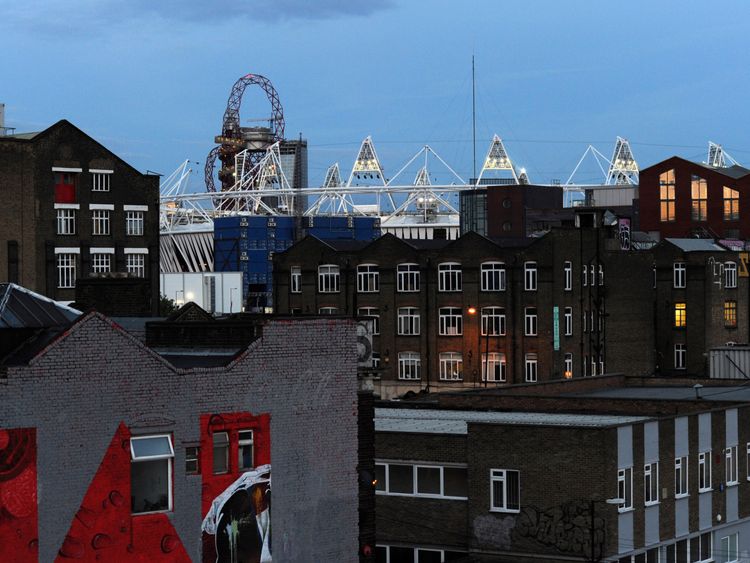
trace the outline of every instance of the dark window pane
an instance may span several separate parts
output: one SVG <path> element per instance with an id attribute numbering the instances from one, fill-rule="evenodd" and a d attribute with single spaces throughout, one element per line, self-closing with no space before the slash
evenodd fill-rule
<path id="1" fill-rule="evenodd" d="M 701 559 L 706 560 L 711 557 L 711 532 L 705 533 L 700 536 L 701 549 L 700 554 L 701 552 Z"/>
<path id="2" fill-rule="evenodd" d="M 653 549 L 651 549 L 646 552 L 646 563 L 659 563 L 658 547 Z"/>
<path id="3" fill-rule="evenodd" d="M 666 547 L 666 563 L 676 563 L 676 544 L 671 544 Z"/>
<path id="4" fill-rule="evenodd" d="M 133 513 L 151 512 L 169 509 L 169 459 L 161 459 L 131 463 L 131 508 Z"/>
<path id="5" fill-rule="evenodd" d="M 507 503 L 507 508 L 511 510 L 520 510 L 520 479 L 518 471 L 506 471 L 507 491 L 508 496 Z"/>
<path id="6" fill-rule="evenodd" d="M 440 469 L 436 467 L 417 467 L 417 493 L 440 495 Z"/>
<path id="7" fill-rule="evenodd" d="M 697 535 L 696 537 L 690 538 L 690 546 L 691 560 L 695 561 L 695 560 L 699 559 L 695 556 L 700 553 L 700 539 Z"/>
<path id="8" fill-rule="evenodd" d="M 386 491 L 386 476 L 385 465 L 379 464 L 375 464 L 375 478 L 377 481 L 376 490 L 381 491 Z"/>
<path id="9" fill-rule="evenodd" d="M 390 548 L 390 563 L 414 563 L 414 552 L 413 548 L 394 547 L 392 545 Z"/>
<path id="10" fill-rule="evenodd" d="M 387 563 L 387 547 L 383 546 L 376 546 L 375 551 L 375 563 Z"/>
<path id="11" fill-rule="evenodd" d="M 682 540 L 677 542 L 676 547 L 677 563 L 688 563 L 687 551 L 688 545 L 687 540 Z"/>
<path id="12" fill-rule="evenodd" d="M 409 465 L 395 465 L 391 464 L 389 467 L 389 484 L 390 492 L 400 493 L 413 494 L 413 467 Z"/>
<path id="13" fill-rule="evenodd" d="M 417 559 L 418 563 L 441 563 L 441 552 L 432 550 L 418 549 L 417 552 L 418 557 Z"/>
<path id="14" fill-rule="evenodd" d="M 444 468 L 444 493 L 446 496 L 467 497 L 467 470 L 464 468 Z"/>
<path id="15" fill-rule="evenodd" d="M 493 499 L 493 508 L 505 508 L 504 489 L 504 481 L 493 480 L 492 484 L 493 490 L 492 489 Z"/>
<path id="16" fill-rule="evenodd" d="M 646 563 L 646 557 L 645 553 L 643 553 L 635 555 L 635 563 Z"/>
<path id="17" fill-rule="evenodd" d="M 445 555 L 444 560 L 446 562 L 456 561 L 460 561 L 468 557 L 468 554 L 464 552 L 445 551 Z"/>

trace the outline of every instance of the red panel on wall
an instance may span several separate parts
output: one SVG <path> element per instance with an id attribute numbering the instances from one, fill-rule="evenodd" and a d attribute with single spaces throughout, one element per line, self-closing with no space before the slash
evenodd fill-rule
<path id="1" fill-rule="evenodd" d="M 130 432 L 122 422 L 109 446 L 67 534 L 56 561 L 63 562 L 71 559 L 83 561 L 162 562 L 191 562 L 175 530 L 166 514 L 149 514 L 132 516 L 131 511 L 131 471 Z"/>
<path id="2" fill-rule="evenodd" d="M 54 188 L 55 198 L 55 203 L 76 203 L 76 194 L 77 174 L 71 173 L 63 173 L 57 172 L 55 175 L 55 184 Z"/>
<path id="3" fill-rule="evenodd" d="M 0 560 L 21 563 L 35 563 L 38 559 L 37 473 L 36 464 L 36 431 L 32 427 L 23 429 L 0 429 Z"/>

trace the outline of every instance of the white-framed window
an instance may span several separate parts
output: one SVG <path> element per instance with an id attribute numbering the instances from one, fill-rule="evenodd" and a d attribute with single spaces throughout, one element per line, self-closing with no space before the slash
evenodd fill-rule
<path id="1" fill-rule="evenodd" d="M 573 353 L 566 353 L 564 357 L 564 367 L 565 371 L 564 375 L 567 380 L 573 377 Z"/>
<path id="2" fill-rule="evenodd" d="M 624 501 L 618 507 L 618 511 L 621 512 L 633 509 L 633 495 L 632 466 L 618 470 L 618 499 L 622 499 Z"/>
<path id="3" fill-rule="evenodd" d="M 238 467 L 240 472 L 245 472 L 251 470 L 255 467 L 254 458 L 254 435 L 253 430 L 238 430 Z"/>
<path id="4" fill-rule="evenodd" d="M 499 382 L 506 382 L 506 358 L 504 353 L 490 352 L 489 354 L 485 353 L 482 354 L 482 381 Z"/>
<path id="5" fill-rule="evenodd" d="M 529 261 L 524 263 L 524 289 L 527 291 L 537 291 L 537 266 L 536 262 Z"/>
<path id="6" fill-rule="evenodd" d="M 138 514 L 171 511 L 173 503 L 172 498 L 172 465 L 174 454 L 171 436 L 167 434 L 146 436 L 133 436 L 130 440 L 131 466 L 131 514 Z"/>
<path id="7" fill-rule="evenodd" d="M 126 235 L 131 236 L 143 236 L 144 232 L 144 212 L 140 211 L 126 211 Z"/>
<path id="8" fill-rule="evenodd" d="M 110 180 L 111 172 L 97 172 L 89 171 L 92 172 L 92 191 L 96 191 L 105 192 L 110 191 Z"/>
<path id="9" fill-rule="evenodd" d="M 302 293 L 301 281 L 302 283 L 302 272 L 301 267 L 297 266 L 293 266 L 290 270 L 290 293 Z"/>
<path id="10" fill-rule="evenodd" d="M 506 334 L 506 322 L 505 309 L 501 307 L 483 307 L 481 310 L 481 336 L 502 336 Z"/>
<path id="11" fill-rule="evenodd" d="M 439 308 L 439 335 L 444 336 L 458 336 L 462 335 L 462 311 L 460 308 L 450 307 Z"/>
<path id="12" fill-rule="evenodd" d="M 675 262 L 673 265 L 673 288 L 686 288 L 686 264 L 683 262 Z"/>
<path id="13" fill-rule="evenodd" d="M 747 473 L 746 477 L 749 482 L 750 480 L 750 441 L 746 446 L 746 463 Z"/>
<path id="14" fill-rule="evenodd" d="M 536 382 L 538 378 L 538 358 L 536 353 L 527 353 L 525 356 L 525 382 Z"/>
<path id="15" fill-rule="evenodd" d="M 449 499 L 466 500 L 468 496 L 467 475 L 467 469 L 465 465 L 443 465 L 394 461 L 376 460 L 375 465 L 376 494 L 383 495 L 436 497 Z"/>
<path id="16" fill-rule="evenodd" d="M 720 563 L 735 563 L 739 562 L 739 557 L 738 540 L 739 532 L 735 532 L 735 533 L 721 538 L 721 548 L 717 560 Z"/>
<path id="17" fill-rule="evenodd" d="M 525 324 L 524 322 L 525 333 L 524 331 L 525 336 L 537 336 L 537 307 L 525 307 Z"/>
<path id="18" fill-rule="evenodd" d="M 571 261 L 564 261 L 564 291 L 572 291 L 573 266 Z"/>
<path id="19" fill-rule="evenodd" d="M 397 292 L 416 292 L 420 291 L 420 272 L 419 265 L 414 263 L 397 264 Z"/>
<path id="20" fill-rule="evenodd" d="M 739 481 L 738 476 L 738 447 L 736 445 L 725 448 L 725 470 L 726 486 L 737 485 Z"/>
<path id="21" fill-rule="evenodd" d="M 404 380 L 420 380 L 421 359 L 418 352 L 400 352 L 398 355 L 398 359 L 399 379 Z"/>
<path id="22" fill-rule="evenodd" d="M 92 273 L 106 273 L 111 271 L 111 254 L 107 253 L 97 253 L 91 252 L 91 269 Z"/>
<path id="23" fill-rule="evenodd" d="M 505 291 L 506 287 L 506 272 L 504 263 L 500 262 L 485 262 L 481 264 L 481 291 L 486 292 L 494 292 Z"/>
<path id="24" fill-rule="evenodd" d="M 439 375 L 441 380 L 461 380 L 463 376 L 463 363 L 461 353 L 457 352 L 444 352 L 439 354 Z"/>
<path id="25" fill-rule="evenodd" d="M 683 456 L 675 458 L 675 497 L 680 498 L 688 495 L 688 456 Z"/>
<path id="26" fill-rule="evenodd" d="M 334 315 L 338 314 L 338 308 L 336 307 L 320 307 L 318 310 L 318 314 L 321 315 Z"/>
<path id="27" fill-rule="evenodd" d="M 460 561 L 467 557 L 467 552 L 446 549 L 442 549 L 418 547 L 408 547 L 391 545 L 377 544 L 375 548 L 375 560 L 379 563 L 398 563 L 402 562 L 413 563 L 442 563 L 454 561 Z"/>
<path id="28" fill-rule="evenodd" d="M 77 265 L 77 254 L 71 253 L 59 253 L 56 255 L 57 271 L 57 288 L 74 288 L 75 286 Z"/>
<path id="29" fill-rule="evenodd" d="M 455 292 L 462 291 L 462 271 L 460 263 L 443 263 L 438 265 L 439 279 L 439 292 Z"/>
<path id="30" fill-rule="evenodd" d="M 674 345 L 674 365 L 675 369 L 686 369 L 686 344 L 678 343 Z"/>
<path id="31" fill-rule="evenodd" d="M 734 262 L 725 262 L 724 265 L 725 288 L 737 288 L 737 264 Z"/>
<path id="32" fill-rule="evenodd" d="M 707 532 L 699 535 L 691 537 L 689 541 L 689 549 L 690 557 L 689 561 L 692 563 L 706 563 L 713 562 L 721 557 L 716 557 L 718 554 L 713 553 L 713 542 L 712 540 L 713 536 L 712 532 Z"/>
<path id="33" fill-rule="evenodd" d="M 92 221 L 92 235 L 110 235 L 110 211 L 102 209 L 91 209 Z"/>
<path id="34" fill-rule="evenodd" d="M 659 465 L 657 461 L 644 465 L 644 503 L 647 506 L 659 503 Z"/>
<path id="35" fill-rule="evenodd" d="M 65 208 L 63 209 L 57 209 L 57 235 L 72 235 L 76 234 L 76 210 Z"/>
<path id="36" fill-rule="evenodd" d="M 599 263 L 598 268 L 598 272 L 599 278 L 598 282 L 600 286 L 604 286 L 604 272 L 603 265 Z"/>
<path id="37" fill-rule="evenodd" d="M 397 311 L 397 327 L 398 335 L 410 336 L 419 335 L 420 333 L 420 316 L 419 309 L 415 307 L 400 307 Z"/>
<path id="38" fill-rule="evenodd" d="M 379 325 L 380 327 L 380 321 L 379 308 L 371 307 L 360 307 L 357 312 L 358 316 L 367 317 L 371 317 L 373 321 L 373 335 L 380 335 Z"/>
<path id="39" fill-rule="evenodd" d="M 357 266 L 357 291 L 360 293 L 374 293 L 379 291 L 379 273 L 378 266 L 374 264 L 362 264 Z"/>
<path id="40" fill-rule="evenodd" d="M 328 264 L 318 266 L 318 291 L 321 293 L 339 293 L 340 275 L 340 268 L 338 265 Z"/>
<path id="41" fill-rule="evenodd" d="M 188 475 L 196 475 L 200 473 L 200 455 L 199 457 L 200 448 L 197 446 L 185 446 L 185 473 Z"/>
<path id="42" fill-rule="evenodd" d="M 144 278 L 146 277 L 145 270 L 145 254 L 126 254 L 126 268 L 128 273 L 137 277 Z"/>
<path id="43" fill-rule="evenodd" d="M 565 307 L 564 312 L 564 336 L 573 336 L 573 311 L 572 307 Z"/>
<path id="44" fill-rule="evenodd" d="M 711 471 L 711 450 L 698 453 L 698 480 L 699 492 L 706 492 L 712 490 Z"/>
<path id="45" fill-rule="evenodd" d="M 583 266 L 582 264 L 582 284 L 584 287 L 588 285 L 588 265 L 584 264 Z"/>
<path id="46" fill-rule="evenodd" d="M 500 469 L 490 469 L 490 512 L 520 512 L 520 472 L 516 470 Z"/>
<path id="47" fill-rule="evenodd" d="M 212 456 L 213 460 L 212 469 L 213 474 L 224 474 L 229 473 L 229 454 L 230 450 L 229 433 L 225 431 L 220 432 L 214 432 L 212 436 Z"/>

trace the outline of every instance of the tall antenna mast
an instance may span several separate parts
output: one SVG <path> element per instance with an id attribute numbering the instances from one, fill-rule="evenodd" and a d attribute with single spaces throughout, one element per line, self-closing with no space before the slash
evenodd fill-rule
<path id="1" fill-rule="evenodd" d="M 476 178 L 476 125 L 475 102 L 475 72 L 474 55 L 472 55 L 472 115 L 473 137 L 473 178 Z"/>

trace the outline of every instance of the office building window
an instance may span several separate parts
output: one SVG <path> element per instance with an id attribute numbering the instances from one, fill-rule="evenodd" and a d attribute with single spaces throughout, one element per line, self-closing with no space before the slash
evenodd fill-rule
<path id="1" fill-rule="evenodd" d="M 572 262 L 566 261 L 564 264 L 564 291 L 572 291 Z"/>
<path id="2" fill-rule="evenodd" d="M 200 474 L 200 455 L 199 457 L 200 448 L 196 446 L 190 447 L 185 447 L 185 473 L 188 475 L 193 475 Z"/>
<path id="3" fill-rule="evenodd" d="M 537 336 L 537 311 L 536 307 L 525 307 L 525 321 L 524 325 L 525 329 L 525 336 Z"/>
<path id="4" fill-rule="evenodd" d="M 537 266 L 536 262 L 524 262 L 524 289 L 527 291 L 537 291 Z"/>
<path id="5" fill-rule="evenodd" d="M 688 495 L 688 456 L 683 456 L 681 457 L 675 458 L 675 497 L 682 497 Z"/>
<path id="6" fill-rule="evenodd" d="M 56 255 L 57 263 L 57 272 L 58 276 L 57 283 L 57 288 L 75 288 L 76 274 L 77 254 L 71 253 L 61 253 Z"/>
<path id="7" fill-rule="evenodd" d="M 572 307 L 566 307 L 564 310 L 564 336 L 572 336 L 573 332 L 573 312 Z"/>
<path id="8" fill-rule="evenodd" d="M 739 483 L 738 474 L 738 447 L 736 445 L 725 448 L 725 471 L 726 485 L 735 485 Z"/>
<path id="9" fill-rule="evenodd" d="M 481 336 L 502 336 L 506 334 L 506 322 L 505 309 L 501 307 L 484 307 L 481 311 Z"/>
<path id="10" fill-rule="evenodd" d="M 483 353 L 482 356 L 482 379 L 491 382 L 506 382 L 506 359 L 504 353 L 490 352 L 489 354 Z"/>
<path id="11" fill-rule="evenodd" d="M 708 451 L 700 452 L 698 456 L 698 476 L 699 492 L 704 492 L 712 490 L 711 473 L 711 452 L 709 449 Z"/>
<path id="12" fill-rule="evenodd" d="M 462 356 L 459 352 L 445 352 L 439 354 L 440 376 L 440 380 L 461 380 L 463 367 Z"/>
<path id="13" fill-rule="evenodd" d="M 439 334 L 442 336 L 458 336 L 462 335 L 462 312 L 461 308 L 447 307 L 439 309 Z"/>
<path id="14" fill-rule="evenodd" d="M 399 379 L 404 380 L 416 380 L 420 379 L 421 358 L 417 352 L 401 352 L 398 354 L 399 374 Z"/>
<path id="15" fill-rule="evenodd" d="M 318 310 L 318 314 L 321 315 L 334 315 L 338 314 L 338 308 L 336 307 L 320 307 Z M 373 331 L 374 329 L 374 322 L 373 324 Z"/>
<path id="16" fill-rule="evenodd" d="M 675 221 L 675 178 L 674 169 L 661 173 L 659 177 L 660 193 L 660 221 L 667 222 Z"/>
<path id="17" fill-rule="evenodd" d="M 691 185 L 692 211 L 691 217 L 693 221 L 707 221 L 707 180 L 698 176 L 694 175 L 692 176 Z"/>
<path id="18" fill-rule="evenodd" d="M 91 211 L 92 217 L 92 235 L 110 235 L 110 210 L 95 209 Z"/>
<path id="19" fill-rule="evenodd" d="M 658 461 L 644 465 L 644 503 L 647 506 L 659 503 L 659 466 Z"/>
<path id="20" fill-rule="evenodd" d="M 92 273 L 106 273 L 111 271 L 111 254 L 105 253 L 95 253 L 91 252 L 91 269 Z"/>
<path id="21" fill-rule="evenodd" d="M 140 211 L 126 211 L 126 235 L 131 236 L 142 236 L 144 233 L 144 213 Z"/>
<path id="22" fill-rule="evenodd" d="M 725 327 L 730 328 L 737 328 L 737 302 L 733 300 L 728 300 L 724 302 L 724 319 Z"/>
<path id="23" fill-rule="evenodd" d="M 675 369 L 686 369 L 686 344 L 679 343 L 674 345 L 674 365 Z"/>
<path id="24" fill-rule="evenodd" d="M 567 379 L 571 379 L 573 376 L 573 353 L 566 353 L 564 359 L 564 371 L 565 369 L 564 377 Z"/>
<path id="25" fill-rule="evenodd" d="M 373 335 L 380 335 L 379 324 L 379 319 L 380 321 L 379 312 L 379 308 L 371 307 L 360 307 L 357 311 L 358 316 L 363 317 L 370 317 L 373 323 Z"/>
<path id="26" fill-rule="evenodd" d="M 506 273 L 504 263 L 498 262 L 486 262 L 481 264 L 481 291 L 488 292 L 492 292 L 505 291 L 506 287 Z"/>
<path id="27" fill-rule="evenodd" d="M 76 234 L 76 224 L 75 220 L 76 216 L 76 209 L 57 209 L 57 235 L 72 235 Z"/>
<path id="28" fill-rule="evenodd" d="M 420 272 L 418 264 L 405 263 L 405 264 L 397 264 L 397 292 L 418 292 L 420 289 Z"/>
<path id="29" fill-rule="evenodd" d="M 414 307 L 400 307 L 397 312 L 398 335 L 411 336 L 420 334 L 420 316 L 419 309 Z"/>
<path id="30" fill-rule="evenodd" d="M 675 262 L 673 265 L 673 288 L 686 288 L 686 264 L 683 262 Z"/>
<path id="31" fill-rule="evenodd" d="M 110 179 L 111 173 L 105 172 L 100 172 L 98 173 L 92 173 L 92 191 L 103 191 L 105 192 L 110 190 Z"/>
<path id="32" fill-rule="evenodd" d="M 240 472 L 245 472 L 254 468 L 254 438 L 252 430 L 240 430 L 238 433 L 238 467 Z"/>
<path id="33" fill-rule="evenodd" d="M 212 470 L 213 474 L 224 474 L 229 472 L 229 436 L 228 432 L 215 432 L 213 435 L 213 463 Z"/>
<path id="34" fill-rule="evenodd" d="M 720 563 L 739 563 L 739 555 L 738 540 L 739 532 L 734 533 L 721 538 L 721 548 L 718 554 L 717 561 Z"/>
<path id="35" fill-rule="evenodd" d="M 138 514 L 168 511 L 172 510 L 172 464 L 174 451 L 170 435 L 154 435 L 150 436 L 131 437 L 130 441 L 131 463 L 131 513 Z"/>
<path id="36" fill-rule="evenodd" d="M 622 512 L 633 508 L 632 481 L 632 466 L 618 470 L 618 493 L 617 498 L 624 501 L 618 506 L 618 510 Z"/>
<path id="37" fill-rule="evenodd" d="M 457 292 L 462 290 L 462 274 L 461 265 L 457 263 L 444 263 L 439 265 L 439 292 Z"/>
<path id="38" fill-rule="evenodd" d="M 146 277 L 145 270 L 145 254 L 126 254 L 126 269 L 128 273 L 136 277 L 144 278 Z"/>
<path id="39" fill-rule="evenodd" d="M 724 221 L 734 221 L 739 220 L 739 191 L 730 188 L 725 186 L 723 188 Z"/>
<path id="40" fill-rule="evenodd" d="M 516 470 L 498 469 L 490 469 L 490 511 L 495 512 L 520 512 L 520 472 Z"/>
<path id="41" fill-rule="evenodd" d="M 686 303 L 674 303 L 674 328 L 684 328 L 686 325 Z"/>
<path id="42" fill-rule="evenodd" d="M 301 288 L 302 274 L 301 267 L 297 266 L 293 266 L 290 271 L 290 289 L 291 293 L 301 293 L 302 289 Z"/>
<path id="43" fill-rule="evenodd" d="M 538 377 L 537 370 L 537 364 L 538 362 L 536 353 L 529 353 L 525 355 L 525 382 L 536 382 Z"/>
<path id="44" fill-rule="evenodd" d="M 446 466 L 384 461 L 377 460 L 375 464 L 376 494 L 386 495 L 442 497 L 452 499 L 466 500 L 468 492 L 467 481 L 467 468 L 463 466 Z"/>
<path id="45" fill-rule="evenodd" d="M 338 265 L 326 264 L 318 267 L 318 291 L 321 293 L 339 293 L 340 269 Z"/>
<path id="46" fill-rule="evenodd" d="M 734 262 L 726 262 L 724 265 L 724 282 L 725 288 L 737 288 L 737 264 Z"/>
<path id="47" fill-rule="evenodd" d="M 379 274 L 378 267 L 373 264 L 363 264 L 358 266 L 357 267 L 357 291 L 360 293 L 373 293 L 379 291 Z"/>

